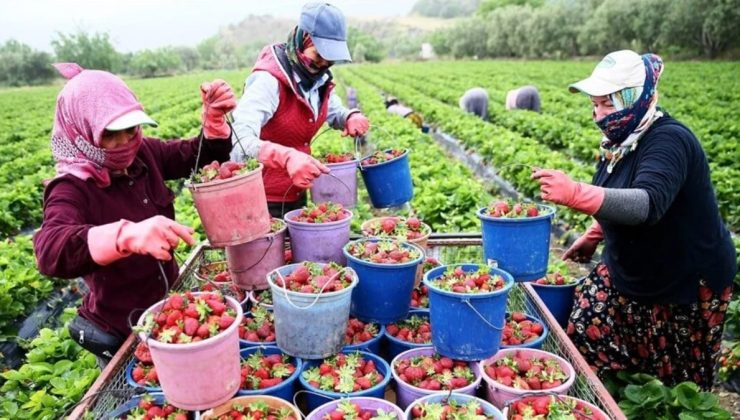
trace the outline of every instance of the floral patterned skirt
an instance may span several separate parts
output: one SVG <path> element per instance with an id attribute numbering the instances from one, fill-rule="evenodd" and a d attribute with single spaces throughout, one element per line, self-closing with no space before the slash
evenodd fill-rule
<path id="1" fill-rule="evenodd" d="M 720 349 L 724 318 L 732 293 L 732 287 L 728 287 L 719 294 L 713 293 L 702 279 L 699 286 L 699 301 L 689 305 L 666 304 L 646 304 L 636 302 L 618 292 L 612 285 L 607 267 L 601 262 L 576 289 L 573 309 L 568 322 L 567 333 L 593 370 L 600 376 L 610 370 L 623 370 L 638 371 L 656 376 L 669 386 L 688 380 L 696 383 L 704 390 L 712 387 L 714 367 Z"/>

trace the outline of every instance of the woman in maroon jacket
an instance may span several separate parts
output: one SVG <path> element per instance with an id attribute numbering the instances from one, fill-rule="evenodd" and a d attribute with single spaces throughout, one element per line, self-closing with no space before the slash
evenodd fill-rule
<path id="1" fill-rule="evenodd" d="M 192 229 L 174 222 L 174 194 L 163 181 L 187 177 L 194 167 L 200 142 L 198 138 L 165 142 L 143 137 L 140 124 L 157 125 L 144 112 L 136 97 L 121 79 L 107 72 L 81 69 L 77 64 L 57 64 L 57 68 L 68 81 L 58 96 L 51 143 L 57 174 L 46 187 L 44 199 L 44 222 L 33 238 L 39 271 L 46 275 L 65 278 L 83 277 L 90 291 L 85 295 L 77 318 L 69 325 L 72 336 L 85 348 L 96 354 L 103 365 L 109 360 L 130 332 L 129 319 L 137 309 L 144 309 L 163 298 L 168 284 L 172 284 L 179 271 L 171 255 L 181 239 L 193 245 Z M 233 92 L 226 82 L 217 80 L 200 86 L 203 105 L 203 141 L 200 159 L 201 165 L 216 160 L 227 161 L 231 148 L 231 131 L 223 115 L 236 107 Z"/>

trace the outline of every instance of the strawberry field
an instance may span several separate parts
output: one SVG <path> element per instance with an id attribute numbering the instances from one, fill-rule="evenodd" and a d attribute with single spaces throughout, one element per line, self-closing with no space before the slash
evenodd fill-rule
<path id="1" fill-rule="evenodd" d="M 480 154 L 523 198 L 532 199 L 539 188 L 529 177 L 531 166 L 559 168 L 580 180 L 589 181 L 593 171 L 599 133 L 591 120 L 588 99 L 567 92 L 566 85 L 589 73 L 593 63 L 511 62 L 448 62 L 431 64 L 354 65 L 339 68 L 336 73 L 342 95 L 346 86 L 356 88 L 363 112 L 369 116 L 373 127 L 368 140 L 378 148 L 408 149 L 415 194 L 410 206 L 415 216 L 437 233 L 478 232 L 481 225 L 474 211 L 500 196 L 499 188 L 477 179 L 466 165 L 446 153 L 431 136 L 421 133 L 412 123 L 384 112 L 382 94 L 391 94 L 424 116 L 425 121 L 459 140 L 466 149 Z M 0 194 L 0 337 L 7 342 L 18 342 L 26 351 L 21 365 L 7 366 L 0 379 L 4 399 L 0 406 L 0 418 L 55 418 L 79 401 L 98 376 L 94 357 L 77 346 L 64 327 L 72 310 L 55 319 L 50 319 L 35 336 L 18 339 L 20 323 L 70 282 L 42 276 L 37 272 L 29 234 L 42 223 L 43 181 L 55 174 L 48 141 L 58 86 L 0 90 L 0 179 L 5 185 Z M 661 83 L 661 105 L 673 116 L 685 123 L 695 132 L 705 148 L 724 220 L 735 234 L 740 230 L 740 111 L 734 106 L 740 99 L 740 92 L 735 86 L 740 67 L 735 63 L 669 63 Z M 129 84 L 160 127 L 144 129 L 147 135 L 167 139 L 195 136 L 200 128 L 200 100 L 197 89 L 199 82 L 219 77 L 228 80 L 239 94 L 246 72 L 218 72 L 148 80 L 129 80 Z M 543 114 L 505 111 L 503 104 L 507 90 L 526 84 L 536 84 L 542 95 Z M 461 94 L 472 86 L 485 87 L 490 94 L 489 123 L 464 113 L 456 105 Z M 179 182 L 170 184 L 177 194 L 176 211 L 178 221 L 196 228 L 199 240 L 206 239 L 189 193 Z M 331 131 L 316 137 L 314 155 L 351 152 L 352 143 Z M 630 398 L 637 392 L 677 392 L 642 378 L 621 378 L 621 387 L 631 384 L 633 392 L 620 396 L 636 414 L 641 407 Z M 559 207 L 556 223 L 570 235 L 582 232 L 589 218 Z M 362 188 L 352 222 L 352 232 L 361 233 L 360 223 L 375 216 Z M 728 331 L 740 331 L 740 309 L 737 298 L 728 311 Z M 480 259 L 480 250 L 447 255 L 440 255 L 442 261 Z M 740 357 L 740 345 L 729 342 L 727 359 Z M 177 258 L 183 263 L 192 250 L 183 246 L 178 251 Z M 728 378 L 735 368 L 724 366 Z M 554 249 L 565 244 L 550 244 Z"/>

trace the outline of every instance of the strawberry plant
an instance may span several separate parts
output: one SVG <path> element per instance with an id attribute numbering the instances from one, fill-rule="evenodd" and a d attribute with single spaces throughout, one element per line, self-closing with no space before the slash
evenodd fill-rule
<path id="1" fill-rule="evenodd" d="M 165 402 L 161 403 L 157 403 L 153 397 L 148 394 L 143 394 L 140 399 L 138 405 L 119 419 L 132 420 L 153 420 L 157 419 L 166 420 L 186 420 L 194 418 L 192 413 L 185 411 Z"/>
<path id="2" fill-rule="evenodd" d="M 535 391 L 552 389 L 563 384 L 569 377 L 562 368 L 558 360 L 553 358 L 539 357 L 529 357 L 519 351 L 514 354 L 497 359 L 494 363 L 485 366 L 484 371 L 488 377 L 505 386 L 523 390 L 531 390 Z"/>
<path id="3" fill-rule="evenodd" d="M 379 332 L 379 328 L 377 324 L 373 323 L 365 323 L 356 318 L 350 318 L 347 327 L 345 334 L 345 344 L 350 345 L 355 345 L 367 342 L 375 338 Z"/>
<path id="4" fill-rule="evenodd" d="M 250 313 L 245 314 L 241 324 L 239 325 L 238 332 L 240 339 L 252 342 L 270 343 L 275 341 L 275 330 L 273 313 L 269 311 L 265 308 L 260 306 L 255 306 Z"/>
<path id="5" fill-rule="evenodd" d="M 514 346 L 531 343 L 539 339 L 542 335 L 544 331 L 544 325 L 540 322 L 529 319 L 526 314 L 520 312 L 506 313 L 506 323 L 502 335 L 502 346 Z"/>
<path id="6" fill-rule="evenodd" d="M 527 397 L 514 401 L 509 407 L 509 415 L 512 420 L 564 419 L 583 420 L 609 420 L 600 413 L 595 411 L 581 401 L 570 397 L 562 396 L 548 396 L 541 396 Z"/>
<path id="7" fill-rule="evenodd" d="M 547 213 L 542 213 L 540 207 L 532 203 L 525 203 L 517 202 L 513 203 L 509 200 L 500 200 L 490 203 L 487 207 L 487 211 L 486 215 L 497 218 L 519 218 L 536 217 Z"/>
<path id="8" fill-rule="evenodd" d="M 296 292 L 314 294 L 325 292 L 339 291 L 348 287 L 352 284 L 353 280 L 352 273 L 335 263 L 323 264 L 305 261 L 301 263 L 289 274 L 285 276 L 275 272 L 273 279 L 278 286 Z"/>
<path id="9" fill-rule="evenodd" d="M 441 276 L 431 280 L 431 283 L 436 287 L 442 290 L 466 294 L 485 293 L 501 289 L 505 286 L 505 282 L 502 276 L 490 273 L 490 268 L 486 266 L 481 266 L 476 270 L 471 270 L 467 271 L 461 266 L 450 266 Z"/>
<path id="10" fill-rule="evenodd" d="M 370 262 L 380 264 L 403 264 L 417 259 L 421 257 L 421 253 L 418 249 L 405 246 L 400 242 L 391 240 L 380 240 L 376 241 L 359 241 L 350 243 L 347 247 L 349 254 L 359 259 Z"/>
<path id="11" fill-rule="evenodd" d="M 160 310 L 148 313 L 143 324 L 135 326 L 135 331 L 148 333 L 153 339 L 164 343 L 183 344 L 201 341 L 217 335 L 231 326 L 235 320 L 236 312 L 233 308 L 229 307 L 222 294 L 218 292 L 203 292 L 196 294 L 190 292 L 180 293 L 175 292 L 168 297 Z"/>
<path id="12" fill-rule="evenodd" d="M 468 362 L 454 360 L 437 354 L 429 356 L 414 356 L 410 358 L 402 360 L 398 360 L 393 367 L 398 379 L 410 385 L 430 391 L 452 390 L 466 387 L 475 381 L 475 376 Z"/>
<path id="13" fill-rule="evenodd" d="M 404 320 L 387 325 L 386 329 L 391 336 L 403 341 L 416 344 L 424 344 L 431 343 L 431 325 L 428 316 L 411 315 L 411 316 Z"/>
<path id="14" fill-rule="evenodd" d="M 323 163 L 327 164 L 342 163 L 351 161 L 355 160 L 354 154 L 348 152 L 346 153 L 326 153 L 318 159 Z"/>
<path id="15" fill-rule="evenodd" d="M 392 412 L 387 412 L 382 409 L 373 410 L 363 409 L 357 404 L 350 401 L 340 401 L 335 409 L 323 416 L 321 420 L 399 420 L 396 413 Z"/>
<path id="16" fill-rule="evenodd" d="M 211 163 L 204 166 L 200 169 L 195 178 L 198 183 L 205 183 L 213 181 L 228 179 L 254 170 L 259 167 L 259 162 L 255 159 L 249 159 L 246 163 L 229 161 L 225 162 L 221 164 L 215 160 Z"/>
<path id="17" fill-rule="evenodd" d="M 303 380 L 307 382 L 310 387 L 320 390 L 342 393 L 352 393 L 371 388 L 382 382 L 385 377 L 377 368 L 373 360 L 364 358 L 360 352 L 347 354 L 341 353 L 325 359 L 318 365 L 305 370 L 302 374 Z"/>
<path id="18" fill-rule="evenodd" d="M 441 402 L 424 402 L 412 406 L 410 420 L 492 420 L 496 418 L 491 415 L 487 415 L 482 405 L 477 400 L 473 399 L 465 403 L 461 403 L 454 400 L 449 400 Z"/>
<path id="19" fill-rule="evenodd" d="M 237 403 L 233 403 L 229 411 L 216 417 L 215 420 L 232 420 L 263 419 L 288 420 L 301 420 L 296 418 L 293 409 L 288 407 L 274 408 L 263 401 L 256 401 L 246 405 Z"/>
<path id="20" fill-rule="evenodd" d="M 723 342 L 723 346 L 718 361 L 719 368 L 718 372 L 720 381 L 727 382 L 731 377 L 740 367 L 740 342 L 733 341 L 731 342 Z"/>
<path id="21" fill-rule="evenodd" d="M 249 390 L 267 389 L 278 385 L 295 373 L 296 367 L 291 362 L 290 356 L 279 354 L 264 355 L 259 349 L 241 362 L 241 380 L 240 389 Z"/>
<path id="22" fill-rule="evenodd" d="M 411 299 L 410 305 L 412 308 L 423 309 L 429 309 L 429 294 L 428 287 L 423 283 L 413 289 Z"/>
<path id="23" fill-rule="evenodd" d="M 403 155 L 407 151 L 402 149 L 387 149 L 383 151 L 377 151 L 362 160 L 361 163 L 362 166 L 368 166 L 386 162 L 397 158 Z"/>
<path id="24" fill-rule="evenodd" d="M 430 234 L 431 230 L 429 226 L 421 222 L 418 218 L 414 217 L 405 218 L 396 216 L 390 216 L 372 220 L 363 225 L 363 233 L 368 236 L 374 237 L 395 238 L 401 240 L 414 240 L 419 239 Z"/>
<path id="25" fill-rule="evenodd" d="M 293 221 L 307 223 L 329 223 L 339 221 L 348 218 L 350 214 L 341 204 L 330 202 L 316 204 L 314 203 L 310 203 L 302 208 L 300 213 L 291 219 Z"/>

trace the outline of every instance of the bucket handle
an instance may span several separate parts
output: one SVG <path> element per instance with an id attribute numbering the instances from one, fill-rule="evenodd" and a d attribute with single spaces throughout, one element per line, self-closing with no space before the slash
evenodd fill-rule
<path id="1" fill-rule="evenodd" d="M 247 268 L 237 270 L 231 269 L 229 270 L 237 274 L 241 273 L 246 272 L 253 269 L 256 266 L 265 258 L 273 244 L 274 243 L 275 235 L 273 235 L 269 237 L 269 245 L 265 248 L 265 252 L 264 253 L 259 259 L 259 260 L 249 267 Z"/>
<path id="2" fill-rule="evenodd" d="M 329 401 L 335 401 L 335 399 L 330 397 L 313 391 L 307 390 L 298 390 L 294 395 L 292 401 L 295 407 L 298 407 L 297 399 L 300 394 L 309 394 L 320 397 Z M 349 396 L 348 394 L 344 394 L 342 398 L 340 398 L 340 400 L 346 398 L 350 397 Z M 306 417 L 301 411 L 301 413 L 304 417 L 305 418 Z"/>
<path id="3" fill-rule="evenodd" d="M 504 325 L 500 326 L 502 327 L 497 327 L 490 323 L 471 303 L 469 298 L 464 298 L 463 297 L 462 302 L 468 305 L 479 317 L 483 322 L 491 328 L 498 331 L 502 331 L 505 327 L 506 324 L 504 320 Z"/>
<path id="4" fill-rule="evenodd" d="M 290 305 L 296 309 L 300 310 L 304 310 L 312 308 L 318 301 L 326 286 L 337 276 L 349 270 L 355 277 L 357 276 L 354 270 L 350 267 L 344 267 L 336 273 L 325 283 L 317 294 L 313 301 L 308 305 L 304 307 L 299 306 L 293 303 L 287 293 L 287 283 L 282 275 L 278 269 L 273 270 L 268 276 L 272 275 L 273 273 L 277 274 L 280 278 L 284 287 L 280 287 L 283 291 L 284 296 Z"/>
<path id="5" fill-rule="evenodd" d="M 379 129 L 389 137 L 392 138 L 393 136 L 388 130 L 381 126 L 373 124 L 372 125 L 371 123 L 370 128 L 375 129 Z M 355 137 L 355 150 L 356 156 L 359 156 L 360 152 L 360 136 L 356 136 L 358 137 Z M 361 161 L 358 164 L 360 171 L 364 171 Z M 360 160 L 359 157 L 358 160 Z"/>
<path id="6" fill-rule="evenodd" d="M 162 305 L 154 316 L 155 320 L 162 311 L 164 307 L 164 300 L 166 300 L 170 290 L 170 285 L 164 269 L 163 265 L 161 261 L 157 261 L 158 265 L 165 287 L 164 295 L 162 299 L 163 303 Z M 127 320 L 129 328 L 132 330 L 134 329 L 133 323 L 131 319 L 131 315 L 140 310 L 145 311 L 145 309 L 139 308 L 134 308 L 128 315 Z M 148 341 L 151 337 L 151 331 L 147 331 L 145 344 L 148 346 Z"/>

